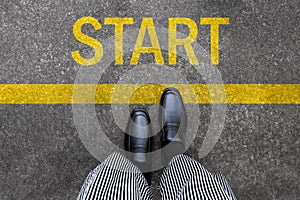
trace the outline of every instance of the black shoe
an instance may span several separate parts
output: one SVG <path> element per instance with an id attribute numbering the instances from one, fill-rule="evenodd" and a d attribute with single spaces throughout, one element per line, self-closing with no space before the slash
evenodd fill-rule
<path id="1" fill-rule="evenodd" d="M 150 118 L 146 110 L 140 109 L 135 109 L 131 114 L 127 125 L 124 142 L 125 150 L 134 153 L 129 159 L 137 166 L 141 169 L 145 167 L 146 163 L 146 153 L 151 152 L 152 148 L 152 139 L 151 135 Z M 145 173 L 144 175 L 149 184 L 151 183 L 151 178 L 150 173 Z"/>
<path id="2" fill-rule="evenodd" d="M 184 153 L 185 149 L 184 141 L 186 129 L 186 113 L 183 102 L 182 98 L 178 90 L 174 88 L 168 88 L 163 91 L 160 103 L 161 107 L 159 116 L 160 118 L 161 127 L 163 127 L 161 131 L 161 136 L 162 156 L 162 160 L 163 164 L 167 164 L 174 156 Z M 163 149 L 166 145 L 168 146 Z"/>

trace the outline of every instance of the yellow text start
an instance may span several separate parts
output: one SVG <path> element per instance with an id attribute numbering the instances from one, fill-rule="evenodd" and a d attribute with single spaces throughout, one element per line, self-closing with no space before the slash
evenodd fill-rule
<path id="1" fill-rule="evenodd" d="M 183 46 L 185 50 L 190 63 L 194 65 L 200 64 L 195 54 L 192 44 L 197 39 L 198 33 L 198 28 L 196 22 L 189 18 L 168 18 L 168 64 L 172 65 L 176 64 L 177 60 L 176 50 L 177 46 Z M 156 32 L 154 23 L 152 18 L 143 18 L 140 27 L 130 62 L 131 65 L 137 65 L 139 60 L 140 54 L 153 54 L 155 59 L 156 64 L 164 65 L 164 61 L 158 38 Z M 79 51 L 73 51 L 72 54 L 73 59 L 79 64 L 85 66 L 91 66 L 96 64 L 101 61 L 103 54 L 103 47 L 100 41 L 83 33 L 81 29 L 83 25 L 88 24 L 92 25 L 95 31 L 99 31 L 102 27 L 101 23 L 95 18 L 87 16 L 79 19 L 74 23 L 73 30 L 74 37 L 80 42 L 93 48 L 94 50 L 94 54 L 92 58 L 86 58 L 82 57 Z M 215 65 L 219 65 L 219 26 L 229 24 L 229 18 L 200 18 L 200 24 L 210 25 L 210 51 L 211 63 Z M 123 58 L 123 35 L 124 25 L 130 25 L 134 24 L 134 18 L 104 18 L 104 25 L 113 25 L 115 29 L 115 65 L 122 65 L 124 61 Z M 189 35 L 185 38 L 176 38 L 177 25 L 186 25 L 189 29 Z M 149 35 L 151 46 L 142 46 L 146 32 Z"/>

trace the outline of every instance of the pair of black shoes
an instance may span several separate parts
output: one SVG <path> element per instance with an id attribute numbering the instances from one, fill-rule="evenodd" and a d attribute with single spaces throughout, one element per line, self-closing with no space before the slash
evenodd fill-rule
<path id="1" fill-rule="evenodd" d="M 184 136 L 186 129 L 186 113 L 182 99 L 180 94 L 177 89 L 173 88 L 168 88 L 163 91 L 160 103 L 159 119 L 160 127 L 163 127 L 160 132 L 161 150 L 162 155 L 161 155 L 163 164 L 165 165 L 171 160 L 173 156 L 183 153 L 185 151 L 184 142 Z M 139 167 L 142 167 L 146 162 L 147 158 L 146 153 L 151 152 L 152 148 L 153 137 L 151 128 L 150 123 L 150 118 L 146 110 L 142 109 L 135 109 L 131 114 L 130 118 L 128 122 L 125 137 L 125 150 L 134 153 L 130 160 Z M 144 174 L 149 183 L 150 181 L 150 177 L 149 172 L 148 174 Z"/>

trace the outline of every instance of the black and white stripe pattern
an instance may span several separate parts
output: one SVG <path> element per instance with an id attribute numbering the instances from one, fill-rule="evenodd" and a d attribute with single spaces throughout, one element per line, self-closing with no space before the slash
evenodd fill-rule
<path id="1" fill-rule="evenodd" d="M 118 153 L 113 153 L 101 164 L 94 169 L 88 176 L 82 187 L 77 200 L 97 200 L 118 199 L 125 200 L 144 200 L 153 199 L 151 192 L 151 190 L 139 169 L 123 156 Z M 165 169 L 161 179 L 160 187 L 161 195 L 163 200 L 182 199 L 193 199 L 216 200 L 236 200 L 236 199 L 232 191 L 225 178 L 219 174 L 212 174 L 205 169 L 202 165 L 186 155 L 179 155 L 174 157 L 170 163 Z"/>
<path id="2" fill-rule="evenodd" d="M 236 200 L 236 199 L 229 185 L 224 177 L 220 174 L 213 174 L 207 171 L 201 164 L 189 157 L 184 155 L 178 155 L 173 158 L 169 164 L 165 169 L 162 176 L 160 185 L 161 195 L 163 200 L 178 199 L 190 199 L 213 200 Z"/>
<path id="3" fill-rule="evenodd" d="M 122 155 L 118 153 L 113 153 L 101 164 L 96 167 L 88 176 L 85 182 L 82 187 L 79 195 L 77 200 L 106 200 L 110 199 L 123 200 L 144 200 L 153 199 L 150 188 L 146 180 L 138 168 L 134 165 Z"/>

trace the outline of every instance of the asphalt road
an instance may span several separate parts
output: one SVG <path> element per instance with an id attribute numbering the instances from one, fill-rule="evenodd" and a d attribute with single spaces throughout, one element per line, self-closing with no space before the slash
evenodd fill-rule
<path id="1" fill-rule="evenodd" d="M 209 26 L 199 26 L 199 17 L 230 17 L 230 25 L 223 26 L 220 30 L 220 63 L 217 67 L 221 74 L 224 83 L 288 83 L 299 84 L 300 71 L 299 64 L 299 18 L 300 4 L 298 0 L 272 1 L 235 0 L 171 1 L 131 1 L 59 1 L 1 0 L 0 5 L 1 60 L 0 83 L 73 83 L 79 68 L 70 55 L 72 51 L 79 49 L 89 54 L 90 50 L 76 41 L 72 34 L 72 26 L 77 19 L 84 16 L 94 16 L 103 23 L 103 17 L 134 17 L 136 23 L 132 27 L 138 28 L 143 17 L 153 17 L 156 26 L 167 28 L 167 17 L 187 17 L 197 21 L 199 28 L 198 43 L 209 52 Z M 197 137 L 187 152 L 191 156 L 213 172 L 219 172 L 225 175 L 238 199 L 295 200 L 300 198 L 299 159 L 300 150 L 299 139 L 300 126 L 299 122 L 300 112 L 300 105 L 230 105 L 227 112 L 225 124 L 222 134 L 213 150 L 203 160 L 198 157 L 203 135 L 207 129 L 211 109 L 210 105 L 200 105 L 200 123 Z M 71 105 L 0 105 L 0 199 L 75 199 L 86 176 L 99 162 L 86 150 L 79 137 L 74 124 Z M 122 144 L 122 133 L 112 122 L 112 115 L 109 105 L 97 105 L 96 110 L 108 135 L 115 144 Z M 99 82 L 116 83 L 123 73 L 130 69 L 125 55 L 125 66 L 110 67 Z M 202 77 L 191 66 L 182 61 L 174 67 L 184 69 L 184 75 L 190 83 L 203 83 Z M 104 27 L 99 31 L 90 33 L 101 41 L 113 34 L 113 27 Z M 155 197 L 158 198 L 159 194 L 156 188 L 161 171 L 155 173 L 153 181 Z M 140 59 L 141 64 L 153 61 L 152 57 L 145 56 Z"/>

